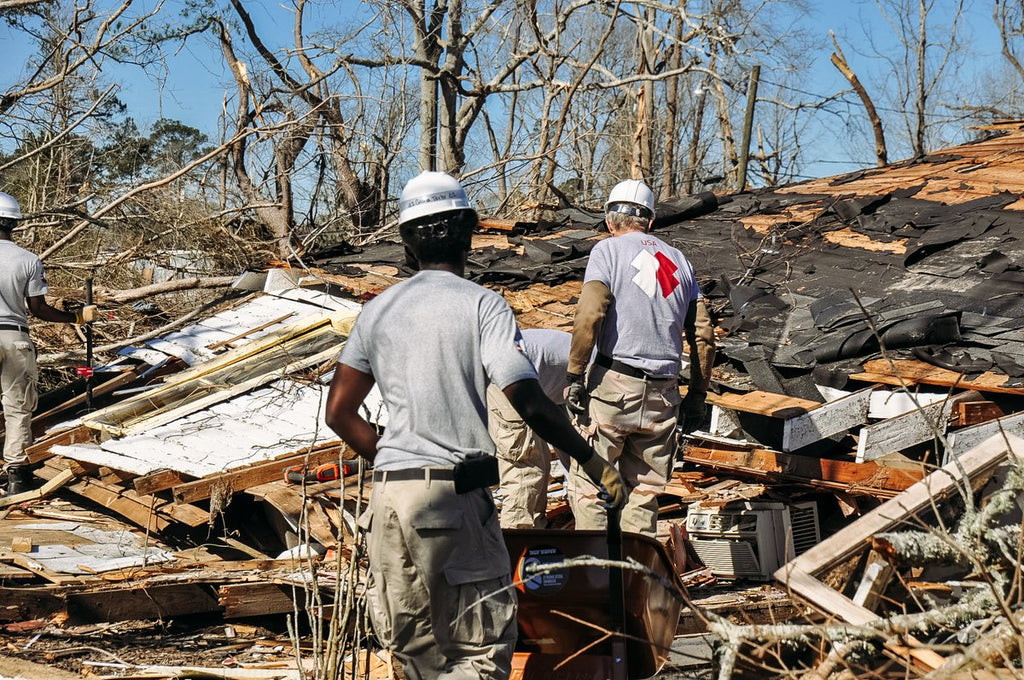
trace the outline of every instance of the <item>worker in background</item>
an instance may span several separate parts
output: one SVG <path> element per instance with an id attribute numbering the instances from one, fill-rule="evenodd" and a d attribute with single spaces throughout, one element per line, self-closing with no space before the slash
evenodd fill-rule
<path id="1" fill-rule="evenodd" d="M 546 510 L 548 489 L 550 478 L 551 453 L 547 443 L 533 432 L 498 387 L 492 384 L 487 387 L 488 431 L 494 442 L 499 465 L 500 487 L 502 498 L 500 522 L 502 528 L 547 528 Z M 537 370 L 542 391 L 557 405 L 564 405 L 565 379 L 572 336 L 568 332 L 552 329 L 528 329 L 522 331 L 522 351 Z M 567 471 L 569 458 L 564 456 Z"/>
<path id="2" fill-rule="evenodd" d="M 368 531 L 368 605 L 378 638 L 401 660 L 407 678 L 508 678 L 517 634 L 515 593 L 510 587 L 511 567 L 489 487 L 498 482 L 494 446 L 487 432 L 485 394 L 488 382 L 496 385 L 533 430 L 574 458 L 592 482 L 603 485 L 610 504 L 620 506 L 626 496 L 618 473 L 593 451 L 540 389 L 535 368 L 521 351 L 521 337 L 510 308 L 501 296 L 462 278 L 477 216 L 458 181 L 444 173 L 424 172 L 406 184 L 399 202 L 399 233 L 420 270 L 408 280 L 396 284 L 365 305 L 340 356 L 327 399 L 326 422 L 354 450 L 374 465 L 373 486 L 367 512 L 359 520 Z M 381 436 L 361 415 L 361 404 L 376 383 L 388 410 L 388 426 Z"/>
<path id="3" fill-rule="evenodd" d="M 575 316 L 566 387 L 567 407 L 590 426 L 598 454 L 618 469 L 630 494 L 621 514 L 621 530 L 655 536 L 658 511 L 657 497 L 664 490 L 674 465 L 676 417 L 695 423 L 703 416 L 714 352 L 713 328 L 691 265 L 680 251 L 648 233 L 654 219 L 654 196 L 645 183 L 629 179 L 614 186 L 605 205 L 606 223 L 611 236 L 592 248 Z M 596 488 L 574 467 L 576 527 L 580 529 L 604 528 L 606 517 L 599 507 Z M 684 336 L 690 348 L 690 377 L 687 395 L 680 408 L 679 377 Z M 597 354 L 584 384 L 586 365 L 596 344 Z"/>
<path id="4" fill-rule="evenodd" d="M 44 297 L 49 291 L 41 260 L 34 254 L 16 245 L 12 239 L 13 232 L 22 215 L 19 204 L 11 195 L 0 192 L 0 388 L 5 424 L 4 465 L 7 475 L 6 494 L 13 495 L 28 491 L 35 485 L 25 450 L 32 442 L 31 419 L 37 404 L 37 372 L 35 348 L 29 334 L 28 312 L 45 321 L 82 324 L 92 322 L 96 316 L 96 306 L 88 305 L 73 313 L 57 309 L 48 304 Z"/>

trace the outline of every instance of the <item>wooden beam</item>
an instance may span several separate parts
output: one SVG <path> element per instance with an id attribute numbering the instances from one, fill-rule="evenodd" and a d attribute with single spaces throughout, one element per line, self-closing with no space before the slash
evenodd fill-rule
<path id="1" fill-rule="evenodd" d="M 708 392 L 707 402 L 723 408 L 775 418 L 785 419 L 804 414 L 820 407 L 820 403 L 809 400 L 761 391 L 754 391 L 746 393 L 728 393 L 720 395 Z"/>
<path id="2" fill-rule="evenodd" d="M 227 584 L 218 587 L 218 602 L 223 611 L 224 618 L 228 619 L 291 613 L 297 608 L 304 609 L 306 599 L 306 591 L 300 587 L 267 582 Z"/>
<path id="3" fill-rule="evenodd" d="M 316 512 L 315 501 L 304 496 L 301 486 L 287 485 L 282 482 L 273 482 L 266 484 L 250 487 L 246 492 L 265 501 L 285 516 L 286 520 L 300 527 L 298 534 L 308 533 L 309 537 L 329 548 L 336 547 L 339 539 L 325 514 Z M 299 522 L 304 522 L 305 526 L 301 526 Z"/>
<path id="4" fill-rule="evenodd" d="M 877 533 L 887 531 L 904 523 L 907 519 L 957 493 L 964 487 L 968 488 L 1009 456 L 1017 458 L 1024 457 L 1024 439 L 1008 435 L 1004 437 L 992 437 L 929 475 L 900 494 L 808 550 L 776 571 L 774 577 L 790 592 L 798 595 L 822 612 L 835 615 L 855 625 L 863 625 L 878 619 L 877 615 L 821 582 L 817 575 L 847 560 L 866 547 L 867 541 Z M 913 658 L 915 662 L 927 668 L 937 668 L 945 659 L 933 651 L 919 648 L 913 637 L 907 636 L 908 649 L 900 649 L 893 643 L 886 645 Z"/>
<path id="5" fill-rule="evenodd" d="M 164 531 L 175 523 L 173 518 L 152 507 L 152 497 L 142 497 L 134 492 L 104 484 L 95 479 L 84 478 L 65 487 L 78 495 L 89 499 L 112 511 L 136 525 L 154 532 Z M 38 470 L 36 474 L 46 479 L 58 476 L 63 471 L 49 465 L 53 462 L 48 460 L 48 464 Z"/>
<path id="6" fill-rule="evenodd" d="M 784 423 L 782 448 L 784 452 L 791 452 L 827 438 L 845 432 L 851 428 L 866 423 L 872 388 L 867 388 L 820 405 L 804 414 L 797 415 L 787 418 Z"/>
<path id="7" fill-rule="evenodd" d="M 854 495 L 891 496 L 908 488 L 924 477 L 922 466 L 895 467 L 873 463 L 860 463 L 783 453 L 762 449 L 745 450 L 738 448 L 734 450 L 720 447 L 712 448 L 687 444 L 683 452 L 683 459 L 712 469 L 745 474 L 758 478 L 775 481 L 787 480 L 819 487 L 837 489 Z"/>
<path id="8" fill-rule="evenodd" d="M 143 495 L 150 495 L 165 490 L 192 480 L 190 476 L 174 470 L 159 470 L 159 471 L 138 477 L 133 480 L 133 485 L 136 491 Z"/>
<path id="9" fill-rule="evenodd" d="M 1003 417 L 1005 413 L 996 403 L 989 401 L 972 401 L 970 402 L 960 402 L 955 405 L 950 421 L 950 426 L 967 426 L 976 425 Z"/>
<path id="10" fill-rule="evenodd" d="M 37 489 L 10 496 L 5 496 L 0 499 L 0 508 L 42 498 L 62 487 L 75 478 L 75 473 L 69 469 L 65 469 L 46 481 L 42 486 Z"/>
<path id="11" fill-rule="evenodd" d="M 1009 447 L 1000 439 L 992 438 L 961 456 L 959 461 L 954 461 L 931 473 L 898 495 L 839 531 L 776 571 L 775 577 L 786 584 L 790 573 L 801 572 L 815 574 L 843 562 L 856 552 L 864 548 L 868 539 L 877 533 L 887 531 L 900 524 L 908 517 L 928 507 L 953 493 L 972 478 L 991 470 L 1008 455 Z M 1014 454 L 1024 457 L 1024 440 L 1011 436 L 1009 440 Z"/>
<path id="12" fill-rule="evenodd" d="M 864 372 L 851 375 L 851 379 L 869 382 L 875 382 L 893 385 L 905 385 L 924 384 L 1009 394 L 1024 395 L 1024 388 L 1004 386 L 1009 379 L 1004 375 L 988 372 L 973 380 L 969 380 L 962 374 L 915 360 L 894 360 L 891 366 L 888 360 L 881 359 L 866 362 L 863 366 Z"/>
<path id="13" fill-rule="evenodd" d="M 860 433 L 856 458 L 857 462 L 870 461 L 924 442 L 930 441 L 941 435 L 945 435 L 951 415 L 956 405 L 961 402 L 981 399 L 981 394 L 972 390 L 956 394 L 945 400 L 925 405 L 917 409 L 863 428 Z"/>
<path id="14" fill-rule="evenodd" d="M 222 608 L 213 594 L 211 585 L 199 583 L 177 582 L 173 583 L 151 583 L 129 588 L 97 588 L 67 594 L 67 610 L 73 619 L 91 622 L 109 622 L 142 619 L 164 619 L 181 615 L 220 613 Z"/>
<path id="15" fill-rule="evenodd" d="M 950 434 L 947 438 L 949 448 L 946 459 L 962 456 L 966 452 L 992 437 L 1002 437 L 1006 435 L 1014 435 L 1018 437 L 1024 437 L 1024 411 L 1001 418 L 958 430 Z"/>
<path id="16" fill-rule="evenodd" d="M 236 493 L 254 486 L 283 478 L 283 468 L 304 464 L 312 466 L 337 460 L 341 458 L 351 458 L 355 455 L 344 445 L 335 442 L 310 452 L 294 454 L 288 457 L 257 464 L 223 473 L 208 476 L 198 480 L 174 486 L 171 492 L 178 503 L 189 503 L 210 498 L 213 493 Z"/>
<path id="17" fill-rule="evenodd" d="M 41 462 L 53 456 L 51 452 L 52 447 L 59 445 L 70 445 L 80 443 L 91 443 L 95 441 L 96 431 L 84 425 L 79 425 L 40 440 L 26 448 L 25 452 L 31 464 Z"/>

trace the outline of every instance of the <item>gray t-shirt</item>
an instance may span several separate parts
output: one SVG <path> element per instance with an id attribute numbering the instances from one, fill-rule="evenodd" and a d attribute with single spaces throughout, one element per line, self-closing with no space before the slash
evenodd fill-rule
<path id="1" fill-rule="evenodd" d="M 699 297 L 700 291 L 691 265 L 678 249 L 668 245 L 653 235 L 640 232 L 629 232 L 622 235 L 604 239 L 592 249 L 583 282 L 602 281 L 610 290 L 613 298 L 597 341 L 598 352 L 655 376 L 674 377 L 680 371 L 684 324 L 690 303 Z"/>
<path id="2" fill-rule="evenodd" d="M 375 378 L 388 411 L 388 425 L 378 444 L 375 468 L 381 470 L 452 466 L 470 453 L 494 453 L 493 443 L 487 432 L 486 385 L 493 381 L 500 389 L 523 379 L 537 379 L 537 372 L 522 350 L 521 337 L 510 307 L 500 295 L 446 271 L 427 270 L 393 286 L 364 306 L 338 361 Z"/>
<path id="3" fill-rule="evenodd" d="M 566 386 L 566 374 L 572 337 L 571 333 L 554 329 L 527 329 L 522 331 L 523 351 L 537 370 L 541 387 L 545 394 L 556 404 L 564 404 L 564 390 Z"/>
<path id="4" fill-rule="evenodd" d="M 49 292 L 42 264 L 38 256 L 8 240 L 0 240 L 0 323 L 28 326 L 28 313 L 25 298 L 45 295 Z"/>

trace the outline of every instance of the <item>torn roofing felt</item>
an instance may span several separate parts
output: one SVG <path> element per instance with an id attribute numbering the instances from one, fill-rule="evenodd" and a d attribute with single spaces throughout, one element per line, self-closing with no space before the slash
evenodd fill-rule
<path id="1" fill-rule="evenodd" d="M 984 139 L 910 161 L 821 180 L 728 196 L 702 194 L 660 203 L 653 232 L 682 251 L 693 264 L 703 290 L 726 333 L 719 350 L 743 371 L 756 388 L 822 401 L 811 382 L 841 387 L 849 374 L 884 348 L 895 358 L 913 358 L 970 375 L 990 371 L 1007 375 L 1007 386 L 1017 386 L 1024 375 L 1024 194 L 1024 122 L 992 125 Z M 605 235 L 600 214 L 567 207 L 543 223 L 520 223 L 469 255 L 468 278 L 507 292 L 582 280 L 590 248 Z M 346 254 L 326 253 L 315 263 L 329 272 L 346 272 L 350 263 L 391 263 L 408 276 L 400 246 L 377 244 Z M 569 313 L 576 299 L 567 292 L 563 300 Z M 569 314 L 552 325 L 572 327 Z"/>

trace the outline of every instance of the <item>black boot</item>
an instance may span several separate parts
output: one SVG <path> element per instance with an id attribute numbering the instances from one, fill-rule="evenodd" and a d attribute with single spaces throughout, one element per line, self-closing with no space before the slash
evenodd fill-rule
<path id="1" fill-rule="evenodd" d="M 19 465 L 17 466 L 9 466 L 8 471 L 7 494 L 10 496 L 30 491 L 35 485 L 30 465 Z"/>

